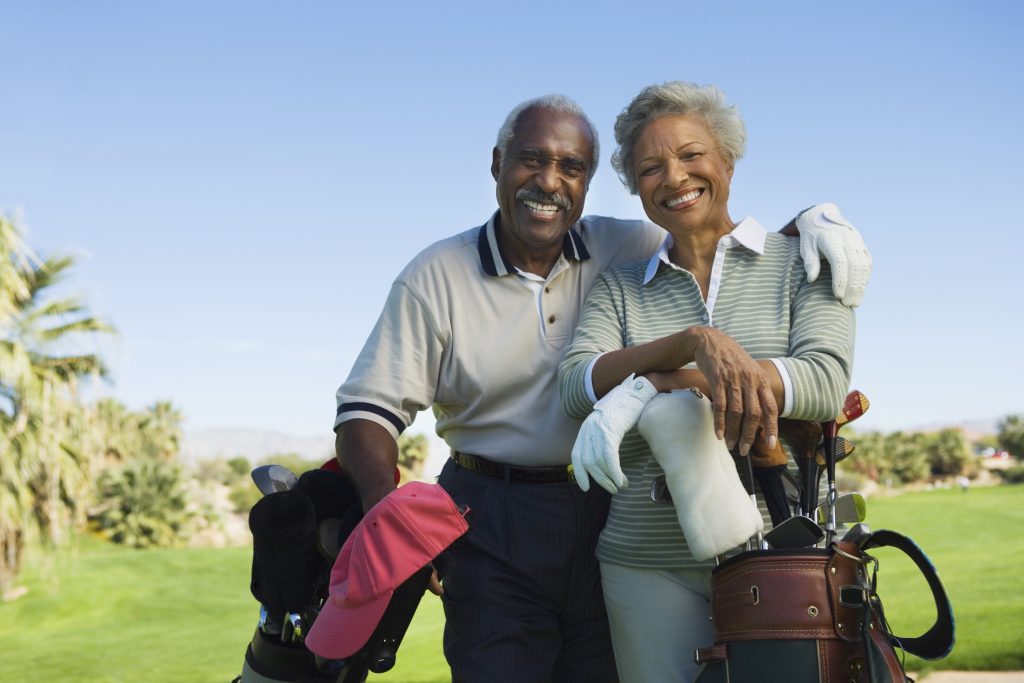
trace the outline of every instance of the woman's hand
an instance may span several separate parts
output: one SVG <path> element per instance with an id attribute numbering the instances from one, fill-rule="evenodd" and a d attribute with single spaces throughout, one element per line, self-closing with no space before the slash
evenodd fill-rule
<path id="1" fill-rule="evenodd" d="M 767 372 L 731 337 L 716 328 L 699 327 L 687 330 L 695 362 L 708 382 L 708 395 L 712 403 L 715 432 L 719 439 L 723 438 L 730 449 L 738 446 L 740 454 L 747 455 L 760 428 L 763 432 L 768 444 L 772 448 L 777 440 L 778 408 Z"/>

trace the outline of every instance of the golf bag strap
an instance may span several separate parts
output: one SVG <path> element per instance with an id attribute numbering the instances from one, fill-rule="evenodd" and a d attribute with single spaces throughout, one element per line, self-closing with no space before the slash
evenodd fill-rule
<path id="1" fill-rule="evenodd" d="M 709 647 L 699 648 L 695 651 L 695 663 L 700 664 L 725 661 L 728 655 L 728 648 L 726 643 L 720 643 Z"/>
<path id="2" fill-rule="evenodd" d="M 893 635 L 892 638 L 901 649 L 921 658 L 930 660 L 945 657 L 951 651 L 955 641 L 955 624 L 951 604 L 934 566 L 922 550 L 912 539 L 897 532 L 883 529 L 873 533 L 862 547 L 865 552 L 874 548 L 891 547 L 900 550 L 912 560 L 925 578 L 932 593 L 937 613 L 936 622 L 922 635 L 915 638 L 907 638 Z"/>

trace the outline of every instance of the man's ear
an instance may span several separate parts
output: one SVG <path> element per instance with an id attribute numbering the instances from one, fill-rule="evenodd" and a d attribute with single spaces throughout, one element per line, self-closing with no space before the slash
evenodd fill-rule
<path id="1" fill-rule="evenodd" d="M 492 161 L 491 170 L 492 176 L 496 181 L 500 171 L 501 157 L 501 153 L 498 147 L 494 147 L 492 153 Z"/>

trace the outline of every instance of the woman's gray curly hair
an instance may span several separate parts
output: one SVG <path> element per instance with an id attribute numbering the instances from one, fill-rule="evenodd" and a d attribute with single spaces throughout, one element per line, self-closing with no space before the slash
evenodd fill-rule
<path id="1" fill-rule="evenodd" d="M 713 85 L 701 85 L 680 81 L 672 81 L 657 85 L 652 85 L 643 89 L 617 117 L 614 129 L 616 141 L 619 145 L 610 162 L 626 188 L 633 194 L 638 194 L 633 155 L 635 143 L 648 124 L 661 116 L 694 114 L 703 117 L 725 160 L 734 164 L 745 152 L 746 133 L 744 124 L 736 106 L 727 103 L 725 94 Z"/>
<path id="2" fill-rule="evenodd" d="M 496 144 L 503 161 L 506 158 L 509 144 L 514 136 L 520 117 L 526 110 L 537 108 L 574 115 L 578 117 L 585 122 L 590 131 L 593 142 L 593 151 L 587 178 L 588 184 L 597 170 L 599 158 L 599 145 L 597 129 L 578 104 L 569 97 L 558 94 L 551 94 L 528 100 L 516 106 L 507 116 L 498 133 Z"/>

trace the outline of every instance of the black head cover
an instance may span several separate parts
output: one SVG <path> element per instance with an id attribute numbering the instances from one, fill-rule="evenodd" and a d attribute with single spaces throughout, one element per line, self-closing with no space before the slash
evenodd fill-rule
<path id="1" fill-rule="evenodd" d="M 300 612 L 314 600 L 316 577 L 321 560 L 317 549 L 318 531 L 313 504 L 306 493 L 298 489 L 273 493 L 263 497 L 250 510 L 249 525 L 253 535 L 253 558 L 251 584 L 251 593 L 272 615 L 282 615 L 287 612 Z"/>
<path id="2" fill-rule="evenodd" d="M 331 518 L 342 519 L 352 506 L 361 506 L 360 499 L 354 485 L 348 476 L 337 472 L 323 469 L 314 469 L 305 472 L 300 476 L 295 488 L 306 493 L 312 502 L 318 523 Z"/>

